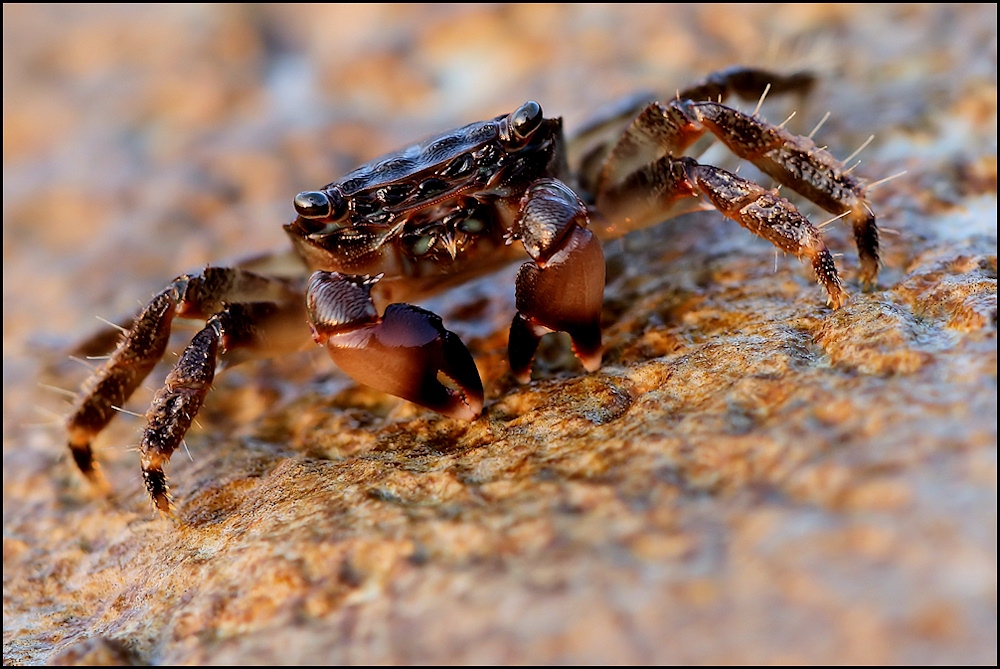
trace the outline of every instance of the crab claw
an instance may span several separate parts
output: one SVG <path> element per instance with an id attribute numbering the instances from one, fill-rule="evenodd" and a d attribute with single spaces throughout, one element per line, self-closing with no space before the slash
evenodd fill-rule
<path id="1" fill-rule="evenodd" d="M 454 418 L 473 420 L 481 413 L 484 399 L 483 385 L 472 356 L 458 336 L 444 328 L 440 317 L 429 311 L 407 304 L 390 304 L 380 319 L 369 293 L 377 279 L 355 277 L 334 272 L 317 271 L 310 278 L 307 296 L 307 307 L 315 341 L 325 346 L 337 366 L 358 382 Z M 442 383 L 442 376 L 449 384 Z"/>
<path id="2" fill-rule="evenodd" d="M 511 326 L 508 351 L 512 373 L 521 383 L 530 380 L 530 366 L 541 337 L 546 333 L 560 331 L 570 334 L 574 352 L 588 372 L 600 368 L 602 353 L 600 318 L 605 280 L 604 256 L 597 238 L 585 227 L 587 216 L 586 208 L 568 188 L 553 180 L 539 180 L 529 191 L 522 206 L 520 237 L 532 260 L 522 265 L 516 279 L 516 313 Z"/>

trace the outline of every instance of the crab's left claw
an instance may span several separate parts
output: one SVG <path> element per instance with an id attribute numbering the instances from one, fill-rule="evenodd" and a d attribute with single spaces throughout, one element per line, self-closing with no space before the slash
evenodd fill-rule
<path id="1" fill-rule="evenodd" d="M 380 318 L 369 293 L 376 280 L 317 270 L 310 279 L 307 296 L 307 307 L 315 341 L 327 347 L 331 357 L 340 369 L 359 382 L 454 418 L 473 420 L 481 413 L 484 399 L 483 385 L 473 358 L 458 336 L 444 328 L 440 317 L 429 311 L 407 304 L 390 304 Z"/>

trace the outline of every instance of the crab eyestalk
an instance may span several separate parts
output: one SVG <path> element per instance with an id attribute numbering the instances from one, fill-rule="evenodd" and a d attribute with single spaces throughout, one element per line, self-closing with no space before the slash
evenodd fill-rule
<path id="1" fill-rule="evenodd" d="M 440 316 L 408 304 L 390 304 L 379 318 L 369 293 L 377 279 L 352 277 L 333 272 L 316 271 L 311 277 L 307 294 L 307 307 L 314 338 L 320 344 L 326 346 L 331 357 L 340 369 L 360 383 L 413 402 L 418 405 L 458 419 L 473 420 L 481 413 L 484 400 L 483 386 L 473 358 L 458 336 L 444 328 Z M 442 383 L 441 376 L 450 382 Z"/>

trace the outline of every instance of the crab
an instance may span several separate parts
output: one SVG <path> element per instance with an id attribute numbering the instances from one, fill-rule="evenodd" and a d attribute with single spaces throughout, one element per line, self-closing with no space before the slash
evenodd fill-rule
<path id="1" fill-rule="evenodd" d="M 92 451 L 92 442 L 163 356 L 175 317 L 206 321 L 180 356 L 146 413 L 147 423 L 139 448 L 143 481 L 155 508 L 172 514 L 172 501 L 163 469 L 201 407 L 218 367 L 301 347 L 309 334 L 352 379 L 452 418 L 471 422 L 484 410 L 484 388 L 471 353 L 438 315 L 409 303 L 516 260 L 525 259 L 516 276 L 516 310 L 510 327 L 508 353 L 513 376 L 527 383 L 540 337 L 555 330 L 568 333 L 574 352 L 587 372 L 598 370 L 602 357 L 600 317 L 606 273 L 601 242 L 686 212 L 712 207 L 782 250 L 809 261 L 832 309 L 840 307 L 847 298 L 832 257 L 815 226 L 776 191 L 686 155 L 699 138 L 716 139 L 771 178 L 852 224 L 864 284 L 874 285 L 879 267 L 878 231 L 863 181 L 813 141 L 722 103 L 731 94 L 751 100 L 767 93 L 807 92 L 815 80 L 809 72 L 781 75 L 757 69 L 735 68 L 714 74 L 665 101 L 633 97 L 595 117 L 573 140 L 564 140 L 561 118 L 545 118 L 539 104 L 530 100 L 509 113 L 454 129 L 367 163 L 321 189 L 303 192 L 294 197 L 295 219 L 285 225 L 299 266 L 293 276 L 267 272 L 268 262 L 255 261 L 179 276 L 148 302 L 102 368 L 89 378 L 67 422 L 69 448 L 79 469 L 97 487 L 108 489 Z"/>

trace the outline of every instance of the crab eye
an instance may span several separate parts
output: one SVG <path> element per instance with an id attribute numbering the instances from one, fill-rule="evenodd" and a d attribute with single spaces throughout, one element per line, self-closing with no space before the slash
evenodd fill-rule
<path id="1" fill-rule="evenodd" d="M 325 218 L 329 215 L 331 208 L 330 202 L 325 193 L 317 191 L 311 192 L 300 192 L 294 199 L 294 206 L 298 214 L 304 218 L 313 219 Z"/>
<path id="2" fill-rule="evenodd" d="M 512 129 L 516 136 L 522 139 L 526 138 L 539 127 L 543 119 L 542 111 L 540 105 L 536 102 L 532 101 L 528 101 L 511 114 L 509 118 L 509 122 Z"/>
<path id="3" fill-rule="evenodd" d="M 299 193 L 294 199 L 294 206 L 297 212 L 302 218 L 311 219 L 338 219 L 343 216 L 346 211 L 346 205 L 343 198 L 337 190 L 332 190 L 328 192 L 320 191 L 310 191 Z"/>

